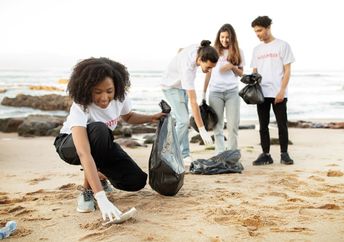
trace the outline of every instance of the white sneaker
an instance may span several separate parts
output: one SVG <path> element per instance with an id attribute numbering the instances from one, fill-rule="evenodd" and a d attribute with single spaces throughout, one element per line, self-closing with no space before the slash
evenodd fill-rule
<path id="1" fill-rule="evenodd" d="M 188 157 L 183 158 L 183 162 L 185 167 L 188 166 L 189 167 L 193 161 L 192 157 L 190 156 L 186 156 Z"/>

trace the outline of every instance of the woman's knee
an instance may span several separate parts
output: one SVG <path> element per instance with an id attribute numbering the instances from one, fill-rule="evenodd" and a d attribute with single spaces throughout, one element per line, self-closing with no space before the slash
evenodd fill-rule
<path id="1" fill-rule="evenodd" d="M 125 178 L 125 182 L 123 181 L 120 182 L 112 180 L 111 177 L 108 177 L 113 186 L 118 189 L 126 191 L 130 191 L 135 192 L 133 191 L 138 191 L 144 188 L 147 182 L 147 174 L 143 172 L 141 173 L 129 176 Z"/>
<path id="2" fill-rule="evenodd" d="M 112 133 L 111 132 L 109 128 L 104 123 L 100 122 L 96 122 L 88 125 L 87 128 L 88 137 L 91 147 L 105 148 L 112 143 L 113 139 Z"/>
<path id="3" fill-rule="evenodd" d="M 99 122 L 95 122 L 87 125 L 87 131 L 89 136 L 96 135 L 94 134 L 102 136 L 110 134 L 109 133 L 109 129 L 105 123 Z"/>

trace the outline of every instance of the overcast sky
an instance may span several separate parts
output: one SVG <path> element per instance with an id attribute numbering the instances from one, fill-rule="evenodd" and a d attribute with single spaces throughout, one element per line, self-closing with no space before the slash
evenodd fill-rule
<path id="1" fill-rule="evenodd" d="M 217 31 L 222 24 L 227 23 L 232 24 L 237 33 L 239 45 L 244 51 L 246 62 L 245 68 L 249 70 L 252 48 L 260 43 L 251 27 L 252 20 L 260 15 L 268 15 L 273 20 L 272 31 L 274 36 L 289 42 L 295 55 L 296 61 L 292 68 L 300 70 L 344 70 L 343 58 L 344 50 L 344 37 L 343 30 L 344 19 L 339 0 L 288 1 L 266 0 L 243 0 L 239 1 L 221 0 L 100 0 L 0 0 L 0 69 L 11 68 L 34 68 L 67 67 L 75 64 L 78 60 L 92 56 L 96 57 L 105 56 L 122 62 L 132 68 L 137 69 L 154 68 L 163 69 L 176 52 L 178 48 L 199 42 L 203 39 L 210 39 L 213 43 Z"/>

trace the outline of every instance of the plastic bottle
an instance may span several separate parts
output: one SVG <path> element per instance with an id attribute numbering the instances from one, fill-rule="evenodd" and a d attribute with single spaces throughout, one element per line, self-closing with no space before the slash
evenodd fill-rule
<path id="1" fill-rule="evenodd" d="M 1 228 L 0 231 L 0 240 L 1 240 L 10 236 L 10 234 L 16 230 L 17 226 L 17 225 L 15 221 L 8 221 L 5 226 L 6 227 Z"/>

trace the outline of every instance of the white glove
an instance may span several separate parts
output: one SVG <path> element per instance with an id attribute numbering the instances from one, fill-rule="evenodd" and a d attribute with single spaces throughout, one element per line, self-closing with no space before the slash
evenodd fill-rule
<path id="1" fill-rule="evenodd" d="M 202 100 L 206 100 L 206 92 L 203 92 L 202 99 Z"/>
<path id="2" fill-rule="evenodd" d="M 97 192 L 94 196 L 97 201 L 98 205 L 99 208 L 102 214 L 102 215 L 104 222 L 107 218 L 108 217 L 110 221 L 113 221 L 113 215 L 118 221 L 121 217 L 122 213 L 114 204 L 109 201 L 104 191 L 99 191 L 101 192 Z"/>
<path id="3" fill-rule="evenodd" d="M 203 141 L 206 146 L 212 145 L 213 143 L 212 139 L 208 132 L 206 130 L 204 126 L 202 127 L 197 128 L 199 129 L 199 133 Z"/>

